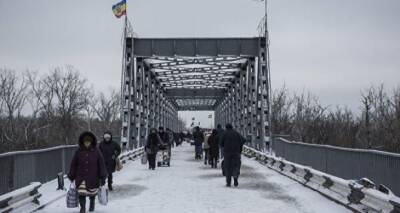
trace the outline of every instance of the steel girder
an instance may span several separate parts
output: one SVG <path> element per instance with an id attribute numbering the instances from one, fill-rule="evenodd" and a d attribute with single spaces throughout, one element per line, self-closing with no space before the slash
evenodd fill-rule
<path id="1" fill-rule="evenodd" d="M 263 42 L 259 51 L 258 55 L 248 60 L 246 68 L 242 70 L 229 87 L 227 94 L 216 108 L 215 119 L 215 123 L 223 125 L 230 123 L 251 142 L 249 145 L 258 149 L 265 149 L 265 142 L 270 141 L 269 122 L 269 104 L 270 99 L 269 82 L 269 71 L 267 66 L 267 62 L 265 42 Z"/>
<path id="2" fill-rule="evenodd" d="M 123 93 L 122 142 L 128 142 L 133 147 L 143 145 L 149 132 L 149 128 L 162 126 L 180 132 L 184 127 L 178 119 L 178 110 L 215 110 L 215 124 L 225 125 L 230 122 L 247 139 L 252 147 L 262 149 L 269 138 L 269 71 L 267 65 L 265 38 L 245 39 L 137 39 L 127 39 L 124 55 L 124 65 L 122 85 Z"/>

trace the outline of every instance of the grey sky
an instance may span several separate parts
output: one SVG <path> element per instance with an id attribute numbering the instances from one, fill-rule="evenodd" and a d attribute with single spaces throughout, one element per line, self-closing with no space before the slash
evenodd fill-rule
<path id="1" fill-rule="evenodd" d="M 337 0 L 333 1 L 319 0 L 269 0 L 269 19 L 271 38 L 271 61 L 273 89 L 280 87 L 285 83 L 289 89 L 299 91 L 309 91 L 319 96 L 324 105 L 347 105 L 354 110 L 358 108 L 361 91 L 370 85 L 384 83 L 388 89 L 400 84 L 400 0 Z M 118 0 L 71 0 L 65 1 L 43 0 L 26 0 L 12 1 L 0 0 L 0 65 L 21 70 L 29 68 L 44 71 L 58 65 L 71 64 L 78 68 L 96 89 L 105 90 L 109 87 L 119 88 L 121 64 L 121 39 L 123 19 L 116 19 L 111 12 L 111 7 Z M 128 0 L 128 15 L 134 26 L 134 30 L 142 37 L 219 37 L 256 36 L 258 23 L 264 13 L 264 3 L 252 0 Z M 197 118 L 207 126 L 207 118 Z"/>

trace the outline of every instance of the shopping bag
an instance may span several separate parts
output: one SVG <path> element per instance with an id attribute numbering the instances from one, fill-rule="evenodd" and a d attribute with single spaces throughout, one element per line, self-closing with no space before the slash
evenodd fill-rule
<path id="1" fill-rule="evenodd" d="M 147 154 L 145 153 L 142 155 L 141 162 L 143 165 L 146 164 L 147 164 L 147 159 L 148 161 L 147 156 Z"/>
<path id="2" fill-rule="evenodd" d="M 118 157 L 116 160 L 116 169 L 117 171 L 121 171 L 123 167 L 123 165 Z"/>
<path id="3" fill-rule="evenodd" d="M 98 193 L 98 199 L 100 204 L 103 205 L 107 205 L 108 201 L 108 191 L 107 186 L 106 188 L 103 184 L 103 186 L 100 186 Z"/>
<path id="4" fill-rule="evenodd" d="M 78 193 L 76 187 L 74 183 L 71 183 L 70 187 L 67 193 L 66 200 L 67 209 L 68 208 L 77 208 L 78 206 Z"/>

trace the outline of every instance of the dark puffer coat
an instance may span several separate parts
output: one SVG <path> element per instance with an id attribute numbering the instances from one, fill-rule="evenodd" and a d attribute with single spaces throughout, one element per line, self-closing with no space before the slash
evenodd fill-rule
<path id="1" fill-rule="evenodd" d="M 160 147 L 165 148 L 167 148 L 163 146 L 169 146 L 171 142 L 169 140 L 169 136 L 167 132 L 163 131 L 164 132 L 160 132 L 158 133 L 161 140 L 161 143 L 164 144 Z"/>
<path id="2" fill-rule="evenodd" d="M 121 153 L 121 149 L 118 143 L 114 142 L 112 139 L 112 134 L 109 132 L 105 132 L 111 135 L 111 140 L 109 141 L 105 141 L 105 140 L 101 142 L 99 148 L 104 158 L 105 164 L 108 174 L 113 173 L 115 172 L 116 168 L 116 160 L 120 154 Z"/>
<path id="3" fill-rule="evenodd" d="M 210 147 L 210 157 L 213 158 L 218 158 L 219 156 L 219 145 L 218 134 L 215 130 L 215 132 L 213 132 L 211 136 L 208 138 L 208 142 Z"/>
<path id="4" fill-rule="evenodd" d="M 80 135 L 79 140 L 79 147 L 74 156 L 72 160 L 68 177 L 71 181 L 75 181 L 75 184 L 78 188 L 84 180 L 88 189 L 94 189 L 99 187 L 101 179 L 105 179 L 107 175 L 106 171 L 103 157 L 100 151 L 96 146 L 97 142 L 96 138 L 93 133 L 89 132 L 85 132 Z M 92 144 L 87 149 L 83 143 L 83 139 L 88 136 L 92 138 Z"/>
<path id="5" fill-rule="evenodd" d="M 238 177 L 240 173 L 241 161 L 241 154 L 243 146 L 245 142 L 245 141 L 244 137 L 239 134 L 239 133 L 232 129 L 228 129 L 224 131 L 220 140 L 221 144 L 221 148 L 222 146 L 224 150 L 224 168 L 226 176 L 231 177 L 229 176 Z"/>
<path id="6" fill-rule="evenodd" d="M 195 131 L 193 134 L 193 136 L 194 142 L 196 146 L 201 146 L 203 144 L 204 140 L 204 134 L 200 131 Z"/>
<path id="7" fill-rule="evenodd" d="M 158 151 L 159 147 L 161 144 L 161 140 L 159 135 L 157 134 L 159 133 L 151 133 L 148 137 L 146 146 L 145 146 L 147 154 L 156 154 Z"/>

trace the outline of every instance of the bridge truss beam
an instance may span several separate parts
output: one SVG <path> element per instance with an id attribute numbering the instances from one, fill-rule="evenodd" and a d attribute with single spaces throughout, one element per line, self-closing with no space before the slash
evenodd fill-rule
<path id="1" fill-rule="evenodd" d="M 146 143 L 146 138 L 151 128 L 156 128 L 162 126 L 177 132 L 185 129 L 178 120 L 178 111 L 187 110 L 193 111 L 206 110 L 215 110 L 215 124 L 225 125 L 230 123 L 243 135 L 248 139 L 250 146 L 261 149 L 269 139 L 269 72 L 267 64 L 265 38 L 251 38 L 233 39 L 229 38 L 207 39 L 151 39 L 129 38 L 126 41 L 124 56 L 123 84 L 122 137 L 122 142 L 126 142 L 132 147 L 138 147 Z"/>

